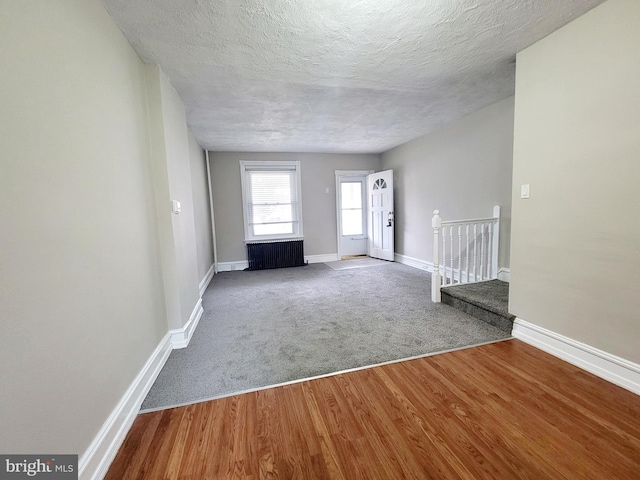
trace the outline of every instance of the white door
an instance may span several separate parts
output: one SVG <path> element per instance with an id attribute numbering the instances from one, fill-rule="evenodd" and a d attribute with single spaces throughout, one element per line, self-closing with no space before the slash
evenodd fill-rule
<path id="1" fill-rule="evenodd" d="M 388 170 L 382 172 L 374 173 L 367 176 L 367 199 L 369 215 L 369 225 L 368 242 L 369 256 L 386 260 L 394 261 L 394 209 L 393 186 L 393 170 Z"/>
<path id="2" fill-rule="evenodd" d="M 338 178 L 338 212 L 340 252 L 340 256 L 363 255 L 367 255 L 366 216 L 366 176 L 343 176 Z"/>

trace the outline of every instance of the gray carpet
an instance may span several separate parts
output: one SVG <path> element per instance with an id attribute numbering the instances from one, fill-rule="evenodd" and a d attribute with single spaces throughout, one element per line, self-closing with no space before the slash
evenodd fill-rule
<path id="1" fill-rule="evenodd" d="M 453 297 L 472 304 L 499 315 L 508 316 L 509 283 L 495 279 L 488 281 L 443 287 L 442 291 Z"/>
<path id="2" fill-rule="evenodd" d="M 252 389 L 354 368 L 507 338 L 508 334 L 449 306 L 430 302 L 430 274 L 395 262 L 373 268 L 363 268 L 335 271 L 323 264 L 277 270 L 224 272 L 215 276 L 203 297 L 204 314 L 188 348 L 173 351 L 142 406 L 142 410 L 150 410 L 200 401 Z"/>

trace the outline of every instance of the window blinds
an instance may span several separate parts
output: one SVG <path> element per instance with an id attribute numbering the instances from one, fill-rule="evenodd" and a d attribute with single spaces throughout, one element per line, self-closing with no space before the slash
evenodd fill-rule
<path id="1" fill-rule="evenodd" d="M 293 164 L 290 169 L 286 166 L 268 167 L 245 167 L 245 176 L 247 203 L 248 225 L 251 236 L 292 235 L 297 235 L 299 231 L 299 220 L 300 216 L 297 183 L 297 172 Z"/>

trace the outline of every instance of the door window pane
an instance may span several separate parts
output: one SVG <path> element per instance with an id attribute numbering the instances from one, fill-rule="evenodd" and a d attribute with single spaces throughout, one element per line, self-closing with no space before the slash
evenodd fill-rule
<path id="1" fill-rule="evenodd" d="M 342 206 L 341 204 L 342 235 L 363 235 L 363 221 L 362 216 L 363 212 L 362 207 L 363 203 L 362 198 L 362 182 L 340 182 Z"/>
<path id="2" fill-rule="evenodd" d="M 342 205 L 342 209 L 351 209 L 353 208 L 358 209 L 362 208 L 362 182 L 342 182 L 341 185 Z"/>
<path id="3" fill-rule="evenodd" d="M 363 235 L 362 224 L 362 209 L 351 209 L 349 210 L 342 210 L 342 235 Z"/>

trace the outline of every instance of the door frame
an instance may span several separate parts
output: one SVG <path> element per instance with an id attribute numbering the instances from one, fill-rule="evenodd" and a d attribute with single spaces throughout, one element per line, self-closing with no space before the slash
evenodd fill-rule
<path id="1" fill-rule="evenodd" d="M 336 195 L 335 199 L 336 211 L 336 226 L 337 230 L 336 234 L 337 248 L 337 260 L 341 260 L 342 256 L 341 247 L 341 230 L 340 191 L 340 180 L 351 177 L 365 177 L 365 191 L 366 189 L 366 176 L 372 173 L 375 173 L 375 170 L 335 170 L 335 185 Z M 363 205 L 363 213 L 365 220 L 365 225 L 364 236 L 368 236 L 368 206 L 366 201 Z M 367 256 L 368 254 L 368 246 L 367 248 Z"/>

